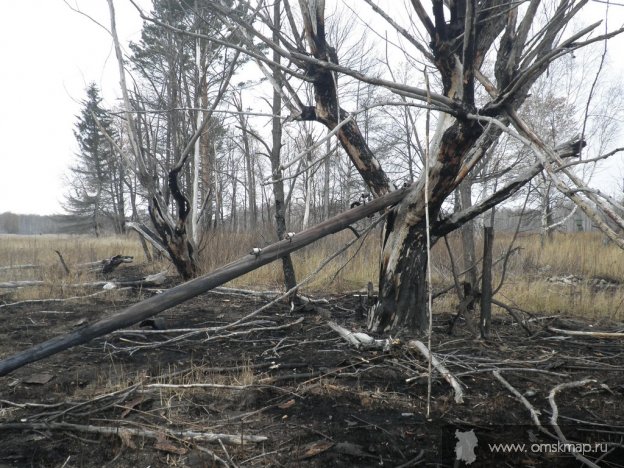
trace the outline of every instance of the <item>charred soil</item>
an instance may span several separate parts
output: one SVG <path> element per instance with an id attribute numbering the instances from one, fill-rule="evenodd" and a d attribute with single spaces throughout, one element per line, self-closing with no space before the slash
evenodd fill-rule
<path id="1" fill-rule="evenodd" d="M 427 419 L 427 359 L 405 346 L 410 337 L 399 337 L 387 351 L 354 350 L 326 325 L 330 319 L 352 330 L 363 330 L 365 319 L 358 317 L 359 300 L 348 294 L 291 311 L 289 304 L 277 304 L 233 327 L 225 328 L 268 302 L 262 297 L 211 291 L 139 326 L 118 332 L 22 368 L 0 379 L 0 466 L 191 466 L 361 466 L 568 466 L 581 465 L 557 440 L 538 431 L 526 407 L 492 375 L 495 369 L 539 411 L 544 428 L 553 433 L 548 393 L 558 384 L 586 379 L 596 380 L 574 389 L 563 389 L 555 394 L 560 428 L 570 442 L 601 445 L 582 446 L 584 456 L 603 466 L 621 466 L 624 459 L 624 356 L 622 340 L 559 335 L 548 330 L 547 325 L 570 329 L 622 331 L 622 324 L 590 324 L 577 320 L 535 317 L 528 323 L 531 337 L 508 316 L 495 317 L 491 341 L 474 340 L 463 326 L 456 326 L 454 337 L 446 334 L 450 314 L 436 314 L 431 349 L 464 386 L 465 403 L 455 403 L 451 387 L 435 372 L 432 384 L 430 415 Z M 8 355 L 116 312 L 156 291 L 133 290 L 79 301 L 23 303 L 1 308 L 0 357 Z M 231 440 L 209 441 L 207 434 L 231 434 Z M 472 433 L 478 441 L 468 448 L 461 438 Z M 525 444 L 507 452 L 494 444 Z"/>

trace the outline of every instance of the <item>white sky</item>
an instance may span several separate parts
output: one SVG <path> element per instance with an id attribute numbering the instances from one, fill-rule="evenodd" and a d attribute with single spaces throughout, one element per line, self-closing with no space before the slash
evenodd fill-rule
<path id="1" fill-rule="evenodd" d="M 0 77 L 0 150 L 0 212 L 47 214 L 63 212 L 61 206 L 64 190 L 63 179 L 77 149 L 73 133 L 74 127 L 88 83 L 95 82 L 101 90 L 107 106 L 111 107 L 119 97 L 118 75 L 111 38 L 108 33 L 87 18 L 71 10 L 63 0 L 0 0 L 0 57 L 3 71 Z M 127 0 L 116 0 L 118 30 L 122 40 L 139 40 L 142 23 L 137 13 Z M 67 0 L 72 4 L 108 27 L 108 8 L 106 0 Z M 612 163 L 611 169 L 603 173 L 602 190 L 607 185 L 613 187 L 624 177 L 623 164 Z M 624 8 L 612 8 L 610 16 L 610 29 L 622 25 Z M 149 0 L 141 0 L 141 5 L 150 5 Z M 624 43 L 621 39 L 615 48 Z"/>
<path id="2" fill-rule="evenodd" d="M 2 65 L 0 85 L 0 171 L 3 180 L 0 184 L 0 212 L 47 214 L 62 212 L 61 204 L 64 192 L 63 178 L 77 148 L 73 134 L 73 129 L 87 85 L 93 81 L 100 87 L 108 104 L 117 99 L 118 75 L 111 38 L 108 33 L 84 16 L 73 11 L 61 0 L 1 0 L 0 5 L 0 58 Z M 119 33 L 122 38 L 139 40 L 142 22 L 128 1 L 116 1 L 116 11 Z M 106 0 L 69 0 L 73 4 L 108 27 L 108 6 Z"/>

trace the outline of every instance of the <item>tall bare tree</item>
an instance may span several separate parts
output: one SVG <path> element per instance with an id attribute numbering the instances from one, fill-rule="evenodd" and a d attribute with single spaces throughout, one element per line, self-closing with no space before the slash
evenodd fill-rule
<path id="1" fill-rule="evenodd" d="M 395 330 L 403 328 L 422 329 L 427 323 L 425 266 L 427 258 L 427 235 L 434 242 L 441 235 L 457 227 L 515 191 L 517 184 L 507 185 L 475 207 L 467 207 L 449 219 L 438 219 L 442 205 L 455 188 L 461 183 L 503 132 L 512 132 L 537 155 L 550 176 L 557 178 L 552 165 L 563 164 L 557 153 L 528 128 L 517 112 L 524 102 L 533 84 L 558 57 L 612 35 L 586 39 L 589 33 L 596 29 L 596 24 L 573 33 L 564 34 L 572 20 L 588 2 L 563 0 L 556 4 L 554 12 L 543 20 L 538 15 L 539 0 L 532 0 L 526 9 L 510 1 L 492 0 L 478 3 L 474 0 L 447 2 L 433 0 L 431 15 L 418 0 L 412 0 L 413 11 L 429 41 L 425 45 L 370 1 L 366 0 L 430 65 L 440 86 L 433 89 L 418 88 L 409 84 L 369 77 L 339 64 L 334 48 L 326 41 L 325 2 L 321 0 L 299 0 L 303 28 L 298 31 L 292 19 L 293 38 L 268 40 L 258 33 L 268 46 L 297 65 L 314 89 L 314 105 L 301 107 L 298 119 L 316 121 L 336 131 L 336 135 L 365 182 L 376 196 L 395 189 L 355 122 L 339 103 L 338 74 L 345 74 L 388 89 L 394 93 L 443 112 L 428 146 L 428 171 L 420 176 L 406 197 L 389 215 L 383 242 L 379 303 L 370 313 L 369 328 L 379 331 Z M 571 199 L 587 210 L 592 210 L 582 197 L 567 192 Z M 478 89 L 487 90 L 489 98 L 478 104 L 475 98 Z M 484 66 L 485 57 L 494 55 L 495 59 L 490 71 Z M 428 231 L 425 215 L 427 211 L 432 224 Z M 565 190 L 566 184 L 558 179 L 558 189 Z M 582 183 L 566 173 L 572 183 Z M 302 36 L 308 46 L 303 51 Z M 251 28 L 239 22 L 240 27 Z"/>
<path id="2" fill-rule="evenodd" d="M 367 102 L 363 113 L 380 106 L 420 106 L 437 113 L 436 128 L 420 152 L 428 169 L 409 174 L 417 179 L 401 202 L 389 212 L 383 239 L 379 284 L 379 302 L 369 313 L 369 327 L 376 331 L 424 328 L 427 322 L 426 300 L 428 289 L 425 274 L 429 245 L 512 195 L 544 169 L 554 187 L 576 204 L 617 242 L 624 247 L 624 242 L 601 218 L 594 205 L 624 227 L 607 196 L 587 187 L 562 158 L 579 152 L 584 143 L 580 138 L 555 147 L 541 138 L 525 121 L 519 112 L 533 85 L 557 59 L 578 49 L 612 37 L 618 30 L 589 38 L 599 24 L 573 31 L 572 24 L 589 0 L 560 0 L 552 3 L 552 8 L 540 9 L 541 0 L 530 0 L 526 6 L 509 0 L 453 1 L 433 0 L 430 13 L 419 0 L 413 0 L 406 15 L 389 14 L 370 0 L 363 0 L 393 28 L 410 50 L 404 49 L 407 59 L 422 65 L 426 85 L 416 86 L 409 80 L 387 79 L 342 65 L 334 44 L 329 43 L 324 0 L 300 0 L 297 12 L 289 0 L 283 0 L 283 13 L 278 5 L 271 16 L 261 3 L 236 2 L 237 7 L 210 1 L 207 8 L 233 31 L 240 43 L 206 33 L 205 38 L 249 55 L 256 61 L 273 88 L 273 182 L 282 180 L 283 165 L 274 157 L 282 144 L 282 131 L 276 125 L 283 104 L 291 112 L 286 121 L 312 121 L 324 125 L 336 138 L 374 197 L 396 190 L 389 172 L 382 168 L 380 155 L 373 151 L 366 132 L 358 124 L 357 114 L 346 110 L 349 102 L 340 91 L 345 76 L 385 91 L 376 101 Z M 490 149 L 502 134 L 510 135 L 530 151 L 536 159 L 526 169 L 475 204 L 465 202 L 459 211 L 446 216 L 441 209 L 451 193 L 480 165 Z M 414 31 L 401 25 L 403 18 L 418 17 L 418 33 L 428 38 L 423 42 Z M 310 99 L 299 96 L 296 90 L 301 87 L 312 90 Z M 283 216 L 277 201 L 280 189 L 276 188 L 276 217 Z M 241 6 L 257 15 L 241 14 Z"/>

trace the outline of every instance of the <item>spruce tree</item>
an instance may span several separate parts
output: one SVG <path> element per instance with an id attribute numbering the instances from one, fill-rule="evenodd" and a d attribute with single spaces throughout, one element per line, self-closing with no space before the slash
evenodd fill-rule
<path id="1" fill-rule="evenodd" d="M 98 237 L 104 225 L 115 221 L 116 207 L 114 184 L 117 179 L 115 172 L 119 170 L 113 145 L 110 139 L 116 136 L 110 115 L 101 105 L 102 98 L 96 85 L 92 82 L 86 90 L 87 96 L 83 103 L 83 107 L 74 129 L 74 134 L 78 144 L 78 150 L 75 164 L 70 168 L 69 185 L 70 189 L 66 196 L 65 210 L 76 217 L 83 226 L 89 226 Z"/>

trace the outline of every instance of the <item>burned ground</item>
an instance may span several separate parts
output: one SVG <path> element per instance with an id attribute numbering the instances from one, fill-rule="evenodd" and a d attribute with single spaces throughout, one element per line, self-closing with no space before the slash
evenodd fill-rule
<path id="1" fill-rule="evenodd" d="M 0 379 L 0 466 L 221 466 L 219 459 L 232 466 L 463 466 L 457 459 L 458 432 L 474 431 L 478 441 L 471 466 L 580 466 L 570 454 L 537 445 L 558 443 L 535 428 L 527 408 L 491 374 L 496 368 L 541 414 L 542 426 L 552 433 L 548 395 L 557 384 L 588 379 L 596 380 L 574 389 L 563 389 L 555 395 L 561 429 L 570 441 L 603 442 L 607 451 L 587 451 L 585 456 L 603 466 L 622 466 L 624 458 L 624 356 L 621 340 L 557 335 L 546 328 L 618 330 L 618 323 L 592 324 L 560 317 L 538 318 L 528 323 L 532 336 L 506 316 L 495 317 L 491 341 L 472 340 L 465 327 L 457 326 L 453 337 L 447 334 L 449 314 L 436 314 L 432 351 L 464 385 L 465 403 L 456 404 L 450 386 L 436 373 L 432 382 L 431 415 L 427 420 L 427 360 L 405 345 L 410 337 L 400 337 L 387 351 L 355 350 L 326 325 L 330 319 L 350 329 L 364 329 L 364 318 L 358 318 L 359 300 L 348 294 L 292 312 L 287 304 L 277 304 L 231 328 L 223 328 L 267 303 L 266 298 L 213 291 L 159 315 L 157 320 L 92 341 L 20 369 Z M 115 292 L 81 301 L 24 303 L 1 308 L 0 356 L 8 355 L 118 311 L 155 291 L 130 290 L 124 293 Z M 525 443 L 524 450 L 499 454 L 487 444 Z M 227 443 L 206 441 L 206 433 L 235 435 Z M 236 443 L 247 436 L 260 436 L 263 440 Z M 101 434 L 102 428 L 110 428 L 117 433 Z M 460 458 L 472 460 L 465 452 Z"/>

